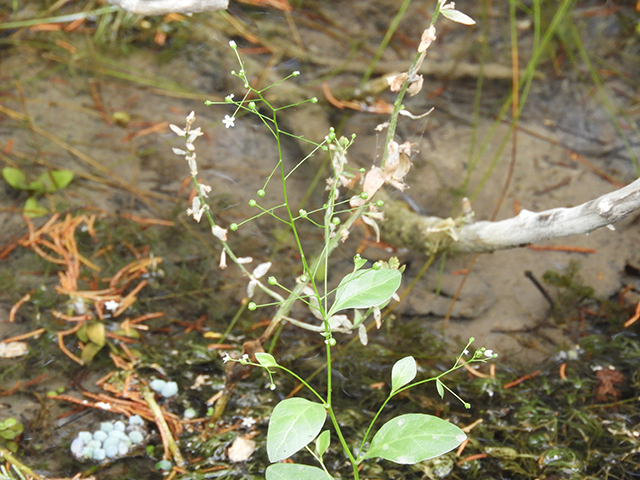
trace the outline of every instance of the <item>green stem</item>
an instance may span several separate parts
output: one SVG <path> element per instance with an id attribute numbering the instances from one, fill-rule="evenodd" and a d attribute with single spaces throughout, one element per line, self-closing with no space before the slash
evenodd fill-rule
<path id="1" fill-rule="evenodd" d="M 323 397 L 304 380 L 298 375 L 289 369 L 278 364 L 277 366 L 268 368 L 278 368 L 286 372 L 295 378 L 312 392 L 322 403 L 326 408 L 328 405 Z M 253 363 L 249 363 L 257 367 L 266 368 L 259 364 Z"/>
<path id="2" fill-rule="evenodd" d="M 160 428 L 166 440 L 171 454 L 175 462 L 178 467 L 184 467 L 186 463 L 172 434 L 164 417 L 164 415 L 160 407 L 155 400 L 154 394 L 148 387 L 142 387 L 142 395 L 147 404 L 154 415 L 156 425 Z"/>
<path id="3" fill-rule="evenodd" d="M 344 451 L 348 457 L 352 466 L 354 480 L 359 480 L 358 463 L 356 459 L 350 449 L 343 435 L 332 407 L 328 409 L 331 420 L 339 439 Z"/>
<path id="4" fill-rule="evenodd" d="M 388 155 L 388 147 L 394 139 L 396 130 L 399 113 L 403 108 L 402 101 L 410 84 L 414 79 L 426 55 L 426 51 L 416 53 L 408 71 L 408 75 L 399 92 L 394 105 L 394 109 L 389 124 L 381 162 L 380 168 L 384 169 Z M 437 2 L 435 11 L 430 24 L 430 27 L 434 25 L 440 13 L 440 2 Z"/>
<path id="5" fill-rule="evenodd" d="M 6 460 L 10 464 L 19 471 L 37 480 L 44 480 L 45 477 L 43 477 L 36 473 L 17 459 L 9 450 L 4 447 L 0 446 L 0 459 Z"/>

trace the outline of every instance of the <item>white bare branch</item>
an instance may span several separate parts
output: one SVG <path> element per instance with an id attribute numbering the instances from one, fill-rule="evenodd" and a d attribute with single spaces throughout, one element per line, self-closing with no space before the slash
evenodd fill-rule
<path id="1" fill-rule="evenodd" d="M 579 234 L 585 234 L 599 228 L 614 224 L 640 208 L 640 178 L 629 185 L 578 206 L 570 208 L 557 208 L 537 213 L 523 209 L 517 216 L 506 220 L 495 222 L 482 221 L 463 226 L 459 232 L 459 241 L 451 245 L 455 251 L 484 252 L 521 246 L 553 238 Z"/>
<path id="2" fill-rule="evenodd" d="M 627 186 L 575 207 L 567 208 L 557 208 L 536 213 L 524 209 L 516 216 L 510 219 L 495 222 L 485 221 L 467 223 L 460 219 L 444 219 L 419 215 L 398 206 L 397 202 L 389 201 L 383 209 L 388 220 L 381 224 L 385 241 L 407 248 L 431 254 L 446 250 L 457 252 L 490 252 L 498 250 L 520 247 L 545 240 L 572 235 L 588 233 L 596 229 L 614 224 L 640 208 L 640 178 Z"/>
<path id="3" fill-rule="evenodd" d="M 143 15 L 162 15 L 170 13 L 182 13 L 187 14 L 208 11 L 228 9 L 228 0 L 107 0 L 111 3 L 132 13 Z"/>

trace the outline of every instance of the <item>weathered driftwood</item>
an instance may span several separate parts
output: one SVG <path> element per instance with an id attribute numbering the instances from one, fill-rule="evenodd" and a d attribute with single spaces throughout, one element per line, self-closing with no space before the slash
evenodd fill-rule
<path id="1" fill-rule="evenodd" d="M 445 219 L 420 215 L 409 210 L 401 202 L 387 201 L 383 209 L 387 220 L 380 225 L 385 242 L 408 249 L 432 254 L 448 250 L 454 252 L 486 252 L 519 247 L 549 239 L 579 234 L 585 234 L 602 227 L 607 227 L 623 219 L 635 211 L 640 211 L 640 178 L 627 186 L 575 207 L 567 208 L 556 208 L 536 213 L 524 209 L 514 218 L 493 222 L 487 221 L 471 222 L 464 219 Z"/>
<path id="2" fill-rule="evenodd" d="M 162 15 L 170 13 L 182 13 L 187 14 L 208 11 L 228 9 L 228 0 L 107 0 L 111 3 L 132 13 L 143 15 Z"/>

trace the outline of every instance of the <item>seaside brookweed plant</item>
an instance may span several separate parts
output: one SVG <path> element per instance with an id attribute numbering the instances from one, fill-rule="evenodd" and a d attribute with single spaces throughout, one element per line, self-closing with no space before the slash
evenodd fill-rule
<path id="1" fill-rule="evenodd" d="M 264 368 L 270 379 L 270 389 L 276 389 L 272 376 L 275 369 L 283 370 L 303 384 L 317 400 L 311 401 L 304 398 L 288 398 L 277 404 L 270 418 L 267 437 L 267 453 L 272 464 L 265 471 L 267 480 L 325 480 L 332 477 L 322 459 L 331 443 L 331 432 L 323 429 L 328 415 L 342 450 L 351 464 L 354 480 L 359 478 L 359 466 L 365 459 L 380 458 L 401 464 L 412 464 L 439 456 L 457 447 L 467 438 L 459 427 L 432 415 L 408 414 L 398 416 L 385 423 L 371 436 L 375 424 L 388 402 L 397 394 L 412 387 L 433 382 L 441 399 L 447 390 L 466 406 L 470 407 L 443 383 L 442 378 L 452 372 L 472 363 L 489 361 L 498 355 L 481 347 L 469 356 L 471 339 L 450 369 L 432 378 L 417 380 L 417 362 L 410 356 L 398 360 L 391 370 L 391 391 L 371 420 L 364 436 L 357 444 L 346 440 L 332 404 L 332 347 L 336 345 L 335 333 L 357 332 L 362 343 L 367 344 L 366 319 L 372 316 L 379 328 L 382 309 L 394 298 L 400 285 L 403 268 L 395 258 L 366 267 L 367 261 L 356 254 L 352 272 L 344 276 L 335 289 L 328 291 L 328 257 L 348 236 L 356 220 L 361 219 L 379 235 L 377 222 L 382 220 L 381 202 L 373 197 L 386 183 L 402 191 L 406 186 L 404 179 L 410 168 L 411 145 L 407 142 L 400 145 L 394 139 L 399 114 L 418 119 L 401 105 L 405 93 L 418 94 L 424 79 L 417 73 L 436 34 L 434 24 L 440 13 L 451 20 L 466 24 L 475 23 L 444 0 L 438 0 L 430 26 L 425 30 L 412 65 L 407 72 L 387 79 L 393 92 L 398 92 L 390 120 L 378 128 L 388 130 L 381 163 L 359 173 L 348 167 L 347 152 L 356 137 L 339 139 L 332 128 L 320 144 L 279 129 L 277 112 L 307 102 L 317 102 L 316 98 L 276 108 L 266 98 L 265 91 L 301 73 L 296 71 L 273 85 L 260 90 L 251 86 L 235 42 L 230 42 L 241 69 L 230 73 L 242 80 L 246 93 L 240 100 L 230 93 L 223 102 L 205 103 L 234 106 L 234 113 L 225 115 L 222 122 L 226 129 L 234 127 L 237 114 L 242 110 L 257 116 L 276 140 L 279 160 L 262 188 L 255 192 L 258 198 L 265 198 L 270 181 L 279 176 L 283 200 L 281 204 L 267 208 L 252 198 L 248 204 L 260 212 L 240 224 L 231 224 L 227 230 L 216 223 L 206 202 L 210 187 L 199 183 L 194 141 L 202 134 L 200 127 L 194 129 L 195 113 L 188 115 L 184 129 L 171 124 L 171 129 L 185 140 L 185 149 L 173 148 L 174 153 L 184 157 L 188 164 L 196 194 L 187 213 L 199 222 L 203 217 L 209 222 L 213 234 L 222 244 L 220 268 L 226 268 L 228 258 L 249 278 L 246 298 L 251 299 L 257 287 L 275 301 L 260 306 L 278 306 L 278 310 L 259 342 L 266 340 L 279 323 L 285 320 L 298 327 L 317 332 L 323 336 L 326 350 L 326 392 L 322 394 L 294 372 L 279 364 L 273 354 L 256 352 L 254 359 L 246 354 L 237 360 L 226 354 L 222 360 Z M 228 229 L 234 232 L 245 223 L 263 215 L 272 216 L 290 228 L 301 259 L 301 272 L 291 290 L 272 275 L 263 280 L 272 263 L 262 263 L 250 272 L 246 265 L 253 259 L 237 257 L 227 242 Z M 332 175 L 327 181 L 327 199 L 323 207 L 313 211 L 295 210 L 288 198 L 286 180 L 299 166 L 319 151 L 328 151 L 331 159 Z M 302 245 L 298 224 L 301 220 L 310 222 L 324 231 L 324 241 L 321 251 L 311 263 Z M 282 158 L 282 136 L 289 136 L 313 145 L 313 150 L 288 172 Z M 319 323 L 311 323 L 289 317 L 291 307 L 297 300 L 305 303 Z M 320 467 L 290 463 L 279 463 L 304 448 L 316 459 Z M 359 185 L 363 191 L 343 201 L 341 191 L 353 191 Z M 251 300 L 247 309 L 254 310 L 259 306 Z M 351 319 L 344 311 L 353 311 Z M 315 448 L 308 447 L 315 439 Z"/>

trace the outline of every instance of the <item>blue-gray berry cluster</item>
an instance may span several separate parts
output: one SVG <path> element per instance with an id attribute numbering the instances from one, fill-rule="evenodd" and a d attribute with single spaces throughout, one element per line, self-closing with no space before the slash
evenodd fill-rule
<path id="1" fill-rule="evenodd" d="M 107 459 L 113 459 L 127 455 L 132 445 L 142 444 L 147 436 L 147 432 L 145 428 L 144 421 L 140 416 L 134 415 L 128 419 L 128 426 L 123 421 L 107 422 L 102 422 L 99 430 L 93 432 L 85 431 L 81 431 L 71 444 L 71 451 L 76 458 L 99 461 L 103 461 Z"/>

